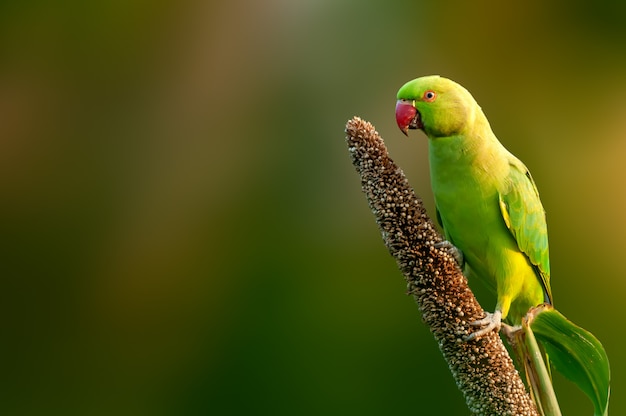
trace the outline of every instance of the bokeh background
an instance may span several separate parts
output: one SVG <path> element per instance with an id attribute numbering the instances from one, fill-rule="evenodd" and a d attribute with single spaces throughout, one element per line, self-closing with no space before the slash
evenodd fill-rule
<path id="1" fill-rule="evenodd" d="M 395 92 L 405 81 L 435 72 L 457 80 L 473 92 L 503 143 L 530 166 L 549 216 L 554 293 L 558 309 L 602 340 L 612 362 L 612 414 L 626 414 L 622 324 L 624 319 L 626 206 L 626 3 L 618 1 L 468 2 L 276 0 L 172 1 L 3 2 L 0 6 L 0 164 L 2 374 L 0 413 L 8 415 L 331 415 L 468 414 L 464 401 L 382 241 L 362 193 L 344 142 L 344 123 L 355 114 L 373 122 L 431 211 L 425 136 L 415 131 L 408 140 L 396 128 L 394 118 Z M 564 415 L 590 415 L 593 410 L 584 395 L 558 376 L 555 380 Z M 492 309 L 494 300 L 485 296 L 485 308 Z"/>

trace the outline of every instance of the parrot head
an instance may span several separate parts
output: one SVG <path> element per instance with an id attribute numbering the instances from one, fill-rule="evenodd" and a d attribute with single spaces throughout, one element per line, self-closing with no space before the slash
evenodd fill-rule
<path id="1" fill-rule="evenodd" d="M 472 116 L 477 104 L 471 95 L 464 87 L 446 78 L 434 75 L 421 77 L 408 82 L 400 88 L 397 95 L 396 114 L 396 120 L 399 127 L 404 134 L 408 136 L 408 129 L 421 129 L 431 138 L 450 136 L 462 133 L 464 128 Z"/>

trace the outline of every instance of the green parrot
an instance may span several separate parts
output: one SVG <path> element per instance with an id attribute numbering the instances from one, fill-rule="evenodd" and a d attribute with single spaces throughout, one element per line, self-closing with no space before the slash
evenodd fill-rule
<path id="1" fill-rule="evenodd" d="M 397 94 L 396 119 L 401 130 L 408 136 L 408 129 L 421 129 L 428 136 L 431 183 L 437 210 L 437 216 L 449 244 L 460 251 L 468 278 L 479 278 L 495 291 L 497 298 L 495 312 L 474 323 L 479 329 L 471 334 L 468 339 L 476 338 L 490 331 L 500 329 L 502 320 L 512 325 L 518 326 L 529 309 L 544 303 L 553 304 L 550 283 L 550 268 L 546 216 L 535 184 L 526 166 L 499 142 L 480 106 L 465 88 L 451 80 L 438 76 L 425 76 L 411 81 L 402 86 Z"/>
<path id="2" fill-rule="evenodd" d="M 478 328 L 468 336 L 467 341 L 493 331 L 499 331 L 503 320 L 513 326 L 506 334 L 515 338 L 514 345 L 541 414 L 560 415 L 548 369 L 553 366 L 564 376 L 575 383 L 593 402 L 596 415 L 607 416 L 610 391 L 610 366 L 604 348 L 594 335 L 570 321 L 554 308 L 550 284 L 550 267 L 546 216 L 535 184 L 526 166 L 499 142 L 482 110 L 470 93 L 459 84 L 440 76 L 425 76 L 406 83 L 397 93 L 396 122 L 406 136 L 409 129 L 421 129 L 428 137 L 431 182 L 438 218 L 447 240 L 440 246 L 448 248 L 464 268 L 467 277 L 480 279 L 493 289 L 496 295 L 495 311 L 471 324 Z M 543 362 L 532 358 L 544 354 Z M 541 351 L 534 340 L 541 342 Z"/>

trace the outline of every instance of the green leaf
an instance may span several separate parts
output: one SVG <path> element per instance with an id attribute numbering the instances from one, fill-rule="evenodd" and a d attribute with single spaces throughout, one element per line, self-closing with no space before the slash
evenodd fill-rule
<path id="1" fill-rule="evenodd" d="M 574 324 L 553 308 L 548 307 L 536 315 L 530 325 L 537 339 L 543 346 L 556 370 L 579 387 L 590 399 L 594 406 L 594 416 L 608 416 L 608 403 L 610 391 L 610 369 L 607 355 L 602 345 L 593 334 Z"/>

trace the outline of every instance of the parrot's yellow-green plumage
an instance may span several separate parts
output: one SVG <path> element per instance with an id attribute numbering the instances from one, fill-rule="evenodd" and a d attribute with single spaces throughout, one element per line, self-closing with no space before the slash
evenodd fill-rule
<path id="1" fill-rule="evenodd" d="M 401 87 L 397 95 L 396 120 L 401 130 L 407 135 L 409 129 L 422 129 L 428 137 L 431 183 L 439 219 L 448 242 L 441 245 L 451 248 L 456 257 L 465 259 L 465 272 L 470 278 L 477 277 L 493 288 L 497 298 L 495 312 L 471 325 L 480 327 L 465 339 L 470 340 L 500 328 L 502 319 L 517 327 L 531 309 L 543 303 L 553 304 L 550 283 L 550 267 L 546 218 L 535 184 L 526 166 L 498 141 L 480 107 L 469 92 L 457 83 L 439 76 L 426 76 L 410 81 Z M 556 370 L 580 387 L 594 403 L 595 416 L 607 416 L 610 391 L 610 369 L 607 355 L 601 343 L 589 332 L 573 323 L 551 306 L 534 309 L 531 319 L 510 334 L 520 331 L 527 337 L 531 334 L 542 344 L 545 363 L 529 358 L 541 353 L 536 343 L 531 351 L 527 342 L 515 349 L 541 414 L 560 414 L 546 367 L 553 363 Z"/>
<path id="2" fill-rule="evenodd" d="M 504 148 L 493 133 L 488 121 L 480 107 L 469 92 L 459 84 L 440 76 L 426 76 L 407 82 L 397 93 L 396 120 L 405 135 L 409 129 L 422 129 L 429 138 L 429 155 L 431 182 L 438 215 L 446 237 L 462 253 L 469 276 L 479 278 L 495 289 L 497 300 L 494 314 L 479 322 L 484 328 L 477 335 L 500 327 L 500 319 L 517 326 L 529 309 L 545 302 L 551 303 L 549 251 L 545 213 L 532 177 L 524 164 Z"/>

